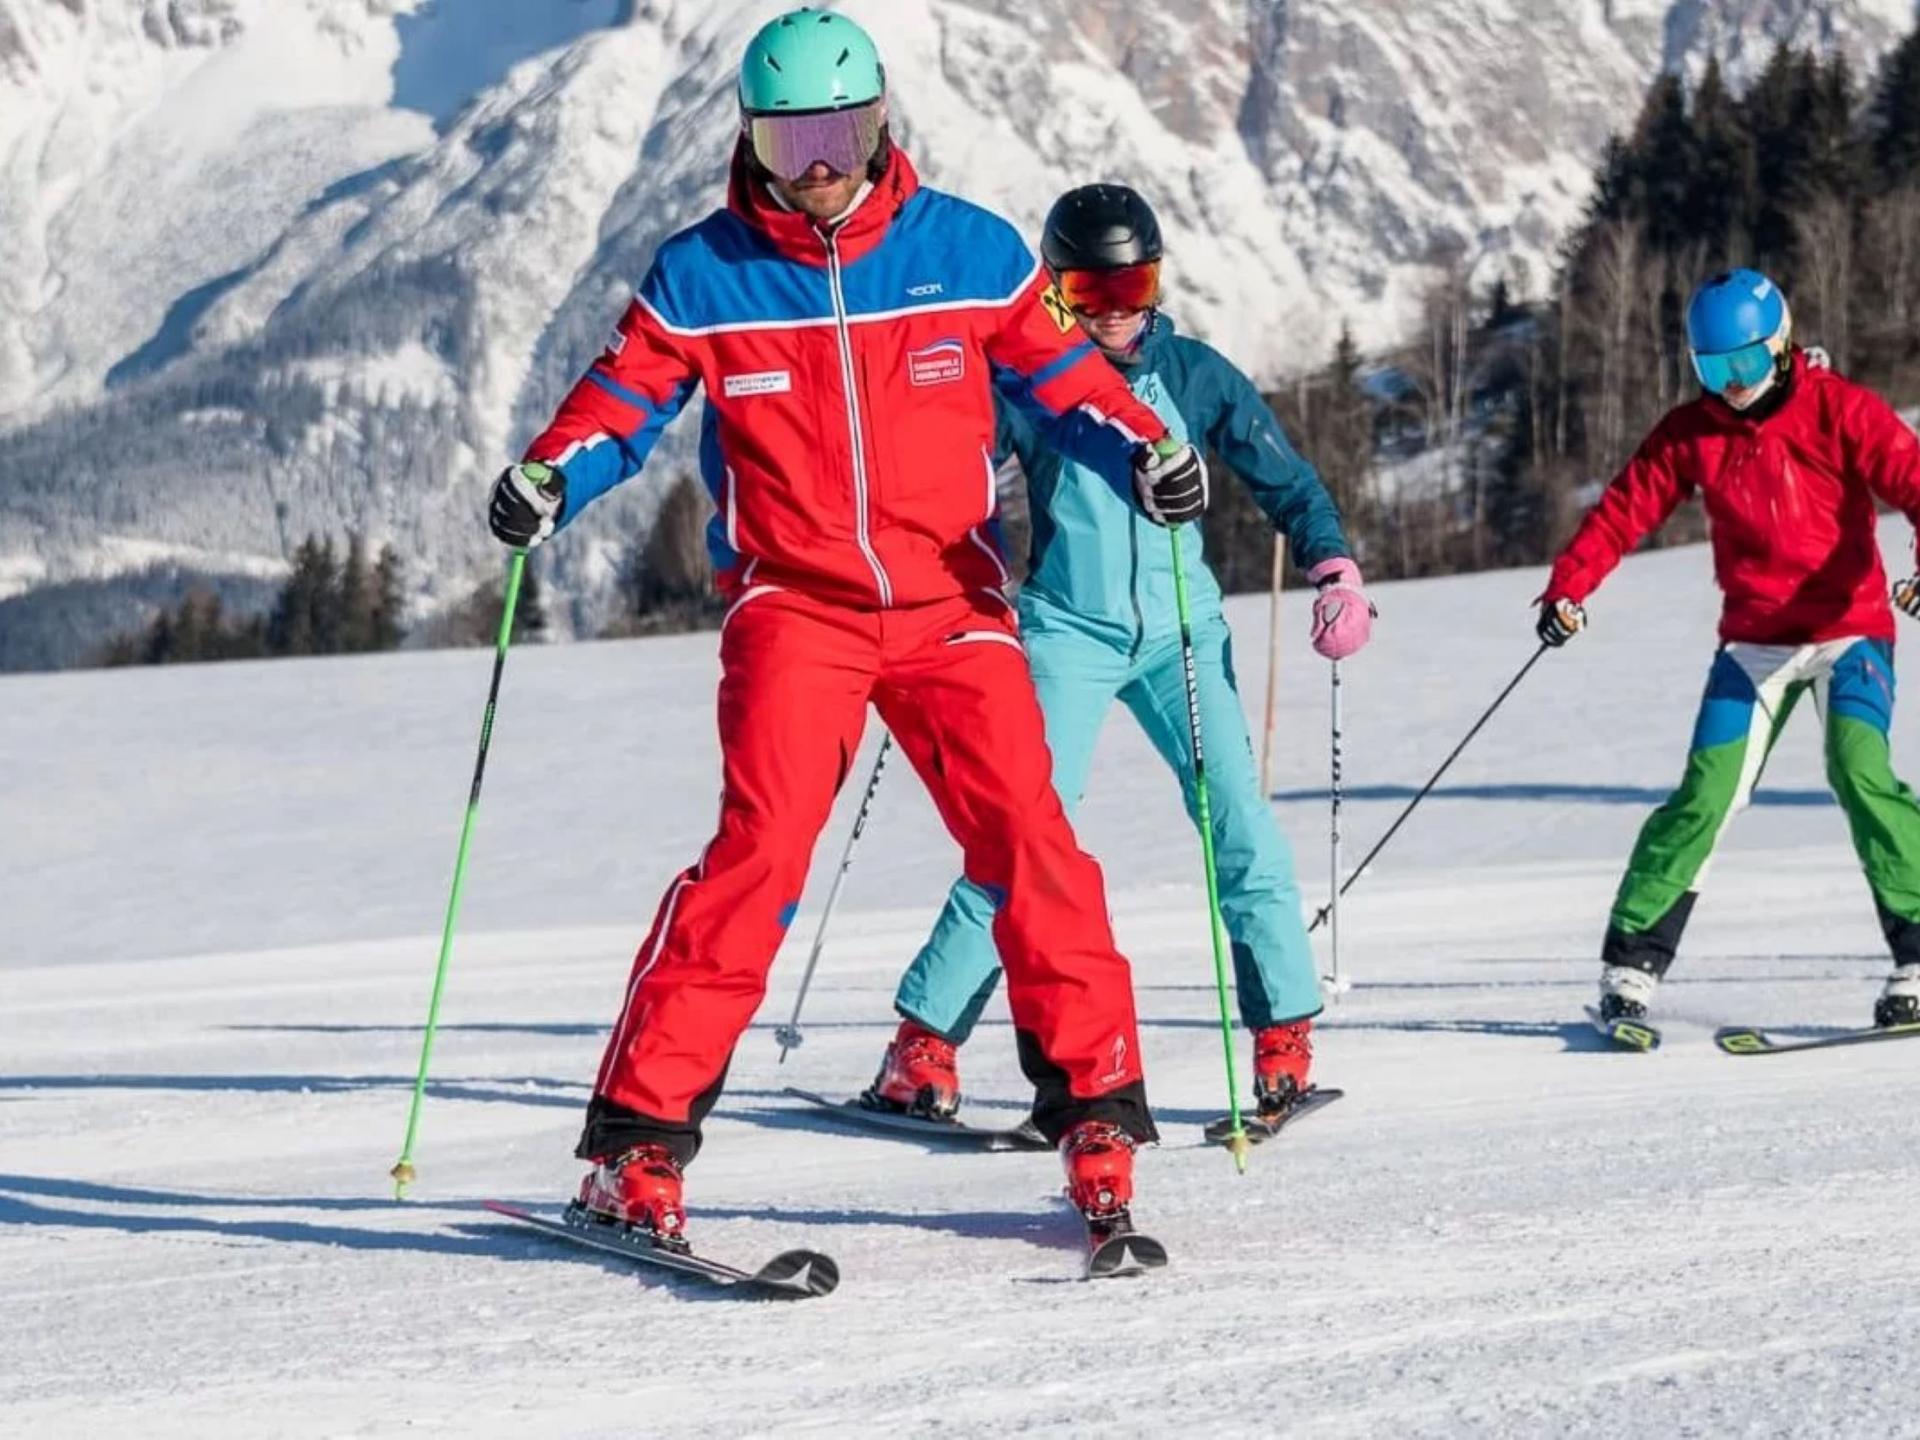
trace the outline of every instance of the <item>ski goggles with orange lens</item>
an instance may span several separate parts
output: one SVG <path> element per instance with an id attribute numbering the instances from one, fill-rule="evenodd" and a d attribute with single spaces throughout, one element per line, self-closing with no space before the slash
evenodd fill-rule
<path id="1" fill-rule="evenodd" d="M 1155 306 L 1160 296 L 1160 262 L 1156 260 L 1117 268 L 1066 270 L 1057 273 L 1056 283 L 1062 297 L 1072 310 L 1091 315 L 1141 311 Z"/>
<path id="2" fill-rule="evenodd" d="M 860 175 L 877 152 L 887 116 L 883 98 L 864 105 L 827 111 L 748 114 L 743 122 L 755 157 L 774 176 L 791 182 L 803 177 L 814 164 L 823 163 L 838 175 Z"/>

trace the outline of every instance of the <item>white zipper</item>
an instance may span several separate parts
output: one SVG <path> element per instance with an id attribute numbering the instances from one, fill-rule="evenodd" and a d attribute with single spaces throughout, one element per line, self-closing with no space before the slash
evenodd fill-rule
<path id="1" fill-rule="evenodd" d="M 856 536 L 860 548 L 874 574 L 881 606 L 892 606 L 893 598 L 889 577 L 871 545 L 868 530 L 868 485 L 857 391 L 858 377 L 853 354 L 837 250 L 837 235 L 830 233 L 822 236 L 828 257 L 830 285 L 850 434 L 856 507 Z"/>
<path id="2" fill-rule="evenodd" d="M 736 473 L 732 466 L 726 466 L 725 473 L 727 488 L 725 526 L 725 534 L 728 547 L 737 555 L 739 551 L 737 528 L 737 490 L 738 482 Z"/>

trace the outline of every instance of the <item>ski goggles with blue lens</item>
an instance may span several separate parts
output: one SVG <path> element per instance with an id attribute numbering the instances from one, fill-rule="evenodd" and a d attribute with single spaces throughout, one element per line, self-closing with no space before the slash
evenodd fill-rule
<path id="1" fill-rule="evenodd" d="M 1776 358 L 1769 342 L 1761 340 L 1728 352 L 1712 354 L 1690 352 L 1696 374 L 1705 390 L 1717 395 L 1722 394 L 1731 388 L 1747 389 L 1759 384 L 1774 370 Z"/>

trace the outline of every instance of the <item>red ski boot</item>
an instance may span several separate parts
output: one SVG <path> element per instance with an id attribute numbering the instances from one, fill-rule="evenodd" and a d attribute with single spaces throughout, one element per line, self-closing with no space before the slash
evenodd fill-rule
<path id="1" fill-rule="evenodd" d="M 1255 1033 L 1254 1086 L 1259 1112 L 1265 1117 L 1285 1112 L 1310 1088 L 1309 1075 L 1312 1060 L 1311 1019 L 1267 1027 Z"/>
<path id="2" fill-rule="evenodd" d="M 663 1146 L 648 1144 L 635 1147 L 614 1158 L 599 1161 L 583 1180 L 579 1196 L 572 1209 L 581 1219 L 600 1223 L 625 1225 L 647 1233 L 656 1245 L 682 1251 L 687 1250 L 681 1167 L 670 1151 Z"/>
<path id="3" fill-rule="evenodd" d="M 1136 1140 L 1118 1126 L 1104 1121 L 1086 1120 L 1073 1127 L 1061 1140 L 1060 1151 L 1067 1174 L 1066 1194 L 1072 1203 L 1092 1223 L 1125 1216 L 1132 1196 L 1132 1170 Z"/>
<path id="4" fill-rule="evenodd" d="M 953 1119 L 960 1101 L 956 1048 L 950 1042 L 912 1021 L 905 1020 L 888 1047 L 876 1080 L 861 1099 L 872 1108 L 889 1110 L 941 1120 Z"/>

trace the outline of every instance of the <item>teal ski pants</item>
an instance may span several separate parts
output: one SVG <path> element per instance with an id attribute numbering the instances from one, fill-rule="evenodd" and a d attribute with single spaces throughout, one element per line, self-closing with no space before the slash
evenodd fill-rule
<path id="1" fill-rule="evenodd" d="M 1195 620 L 1196 670 L 1222 908 L 1232 954 L 1242 1020 L 1253 1029 L 1316 1015 L 1323 1006 L 1305 926 L 1292 855 L 1262 792 L 1232 667 L 1230 635 L 1218 612 Z M 1183 663 L 1178 637 L 1149 638 L 1138 653 L 1062 622 L 1042 623 L 1023 604 L 1023 634 L 1053 756 L 1053 783 L 1070 817 L 1076 812 L 1086 784 L 1098 731 L 1116 699 L 1127 705 L 1180 782 L 1189 816 L 1197 819 Z M 999 979 L 1000 966 L 991 931 L 995 902 L 988 893 L 964 878 L 955 884 L 929 938 L 900 983 L 895 1000 L 898 1013 L 960 1045 L 968 1038 Z M 1194 910 L 1196 983 L 1207 974 L 1206 918 L 1203 903 Z M 1168 848 L 1168 870 L 1190 864 L 1196 886 L 1201 878 L 1198 844 Z"/>

